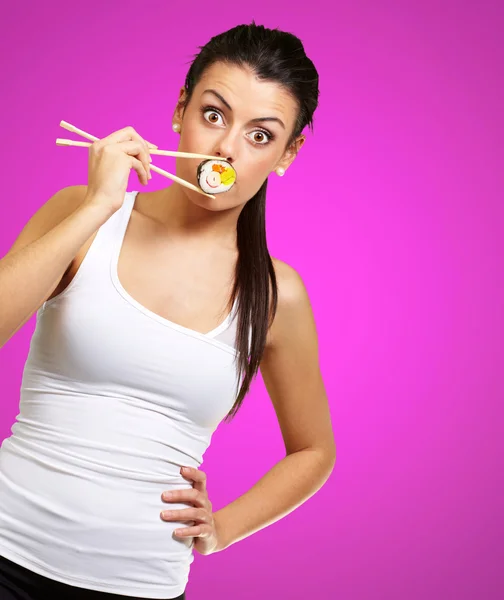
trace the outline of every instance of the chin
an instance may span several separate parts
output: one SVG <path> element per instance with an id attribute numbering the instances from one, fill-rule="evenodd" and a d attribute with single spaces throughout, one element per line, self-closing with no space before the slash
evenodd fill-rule
<path id="1" fill-rule="evenodd" d="M 189 200 L 194 204 L 209 211 L 216 212 L 233 208 L 239 205 L 241 203 L 236 201 L 236 196 L 231 194 L 231 190 L 228 192 L 224 192 L 219 194 L 215 194 L 215 199 L 213 199 L 198 193 L 192 190 L 185 188 L 185 192 Z"/>

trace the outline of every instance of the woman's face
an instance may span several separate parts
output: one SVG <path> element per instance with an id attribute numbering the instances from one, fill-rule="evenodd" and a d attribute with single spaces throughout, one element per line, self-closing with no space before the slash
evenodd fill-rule
<path id="1" fill-rule="evenodd" d="M 177 150 L 217 156 L 231 163 L 237 173 L 236 183 L 229 191 L 216 195 L 214 200 L 181 186 L 181 188 L 191 201 L 210 210 L 222 210 L 245 204 L 259 189 L 270 173 L 280 166 L 286 170 L 304 142 L 304 136 L 300 136 L 287 150 L 286 145 L 294 127 L 298 109 L 296 101 L 281 87 L 276 83 L 258 80 L 249 69 L 229 65 L 219 62 L 208 68 L 194 90 L 191 99 L 183 113 L 181 103 L 185 95 L 182 89 L 172 122 L 180 124 L 180 142 Z M 201 159 L 177 159 L 177 175 L 197 186 L 196 173 Z"/>

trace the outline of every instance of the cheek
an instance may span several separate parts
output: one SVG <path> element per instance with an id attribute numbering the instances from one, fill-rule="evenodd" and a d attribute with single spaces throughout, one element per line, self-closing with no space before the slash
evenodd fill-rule
<path id="1" fill-rule="evenodd" d="M 204 154 L 211 154 L 210 150 L 212 147 L 211 140 L 209 140 L 202 134 L 201 129 L 194 125 L 188 123 L 187 126 L 182 125 L 183 131 L 178 141 L 178 145 L 175 149 L 181 152 L 190 152 Z M 193 183 L 196 183 L 196 176 L 198 167 L 203 159 L 176 158 L 176 175 Z"/>
<path id="2" fill-rule="evenodd" d="M 249 191 L 251 190 L 255 193 L 267 178 L 272 168 L 271 159 L 257 159 L 249 161 L 245 164 L 237 166 L 237 175 L 243 188 Z"/>
<path id="3" fill-rule="evenodd" d="M 215 134 L 209 126 L 200 120 L 200 116 L 195 114 L 196 115 L 187 115 L 182 123 L 182 130 L 180 136 L 180 140 L 187 152 L 188 151 L 204 153 L 201 149 L 210 146 L 211 147 L 215 141 Z"/>
<path id="4" fill-rule="evenodd" d="M 167 166 L 166 169 L 167 171 L 174 174 L 179 177 L 193 184 L 193 185 L 197 185 L 197 170 L 199 165 L 201 161 L 198 159 L 176 158 L 176 168 L 175 172 Z M 195 151 L 179 147 L 178 150 L 186 152 L 189 151 Z"/>

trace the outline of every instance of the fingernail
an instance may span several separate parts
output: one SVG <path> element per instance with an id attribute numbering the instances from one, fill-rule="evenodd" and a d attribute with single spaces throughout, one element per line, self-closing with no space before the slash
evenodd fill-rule
<path id="1" fill-rule="evenodd" d="M 149 162 L 152 163 L 152 158 L 153 157 L 149 156 Z"/>
<path id="2" fill-rule="evenodd" d="M 171 511 L 163 511 L 162 514 L 163 517 L 166 518 L 170 518 L 173 514 L 173 512 Z"/>
<path id="3" fill-rule="evenodd" d="M 173 493 L 171 492 L 164 492 L 163 497 L 163 498 L 168 499 L 173 497 Z"/>

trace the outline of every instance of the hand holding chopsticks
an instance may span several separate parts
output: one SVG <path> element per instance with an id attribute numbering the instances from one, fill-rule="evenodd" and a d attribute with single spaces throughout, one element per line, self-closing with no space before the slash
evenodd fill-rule
<path id="1" fill-rule="evenodd" d="M 161 150 L 156 146 L 147 142 L 150 154 L 165 156 L 172 156 L 184 158 L 198 158 L 203 159 L 219 160 L 219 157 L 215 156 L 191 153 Z M 190 189 L 210 198 L 214 199 L 215 196 L 207 193 L 198 187 L 170 173 L 150 164 L 150 169 L 161 175 L 170 179 Z M 98 138 L 64 121 L 60 121 L 60 126 L 93 142 L 98 141 Z M 73 146 L 88 147 L 92 145 L 91 143 L 74 141 L 65 139 L 57 138 L 56 144 L 62 146 Z"/>

